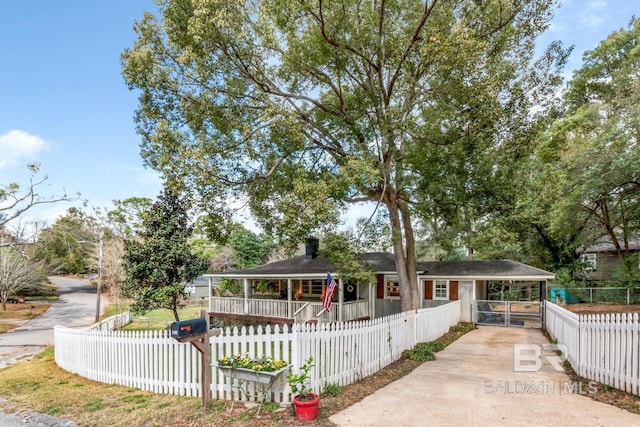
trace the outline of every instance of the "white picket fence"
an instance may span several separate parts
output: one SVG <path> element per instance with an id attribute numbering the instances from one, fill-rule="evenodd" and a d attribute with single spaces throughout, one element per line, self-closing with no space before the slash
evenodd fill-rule
<path id="1" fill-rule="evenodd" d="M 569 360 L 576 371 L 578 375 L 621 390 L 638 395 L 640 391 L 640 362 L 639 358 L 640 344 L 640 321 L 637 313 L 619 314 L 578 315 L 547 301 L 546 303 L 547 329 L 552 336 L 557 339 L 559 343 L 567 346 Z"/>
<path id="2" fill-rule="evenodd" d="M 132 322 L 133 318 L 131 312 L 127 311 L 122 313 L 114 315 L 102 320 L 87 327 L 87 329 L 96 330 L 114 330 L 126 325 L 131 322 Z"/>
<path id="3" fill-rule="evenodd" d="M 567 347 L 567 357 L 573 367 L 578 366 L 580 349 L 579 330 L 579 316 L 574 313 L 548 301 L 545 301 L 545 321 L 547 331 L 561 344 Z"/>
<path id="4" fill-rule="evenodd" d="M 461 306 L 459 301 L 437 307 L 407 312 L 368 321 L 318 324 L 300 324 L 282 328 L 225 328 L 221 335 L 210 338 L 212 360 L 218 360 L 221 356 L 247 353 L 252 356 L 268 355 L 288 361 L 295 372 L 311 355 L 314 359 L 314 366 L 310 373 L 310 386 L 319 394 L 327 384 L 347 385 L 372 374 L 400 358 L 402 351 L 413 347 L 416 343 L 435 340 L 460 321 Z M 168 331 L 110 331 L 80 330 L 57 326 L 54 331 L 56 363 L 65 370 L 96 381 L 133 387 L 158 393 L 191 396 L 200 396 L 200 355 L 190 344 L 178 342 L 170 337 Z M 245 384 L 246 395 L 239 392 L 237 382 L 231 382 L 214 368 L 211 387 L 212 398 L 228 400 L 257 400 L 257 394 L 253 383 Z M 289 402 L 292 395 L 283 377 L 271 390 L 271 399 L 275 402 Z"/>

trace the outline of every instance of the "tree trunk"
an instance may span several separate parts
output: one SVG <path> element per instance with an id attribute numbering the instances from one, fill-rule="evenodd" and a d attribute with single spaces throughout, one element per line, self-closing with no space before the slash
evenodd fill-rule
<path id="1" fill-rule="evenodd" d="M 394 250 L 396 267 L 400 291 L 401 311 L 407 311 L 421 308 L 419 298 L 416 267 L 417 263 L 415 251 L 415 245 L 413 232 L 410 220 L 410 216 L 405 206 L 404 210 L 400 205 L 389 202 L 387 206 L 389 212 L 392 235 L 392 241 Z"/>

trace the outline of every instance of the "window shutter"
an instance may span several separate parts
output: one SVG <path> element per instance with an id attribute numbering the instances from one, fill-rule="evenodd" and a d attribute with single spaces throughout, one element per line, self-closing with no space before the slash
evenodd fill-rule
<path id="1" fill-rule="evenodd" d="M 458 300 L 458 281 L 450 281 L 449 286 L 449 300 Z"/>
<path id="2" fill-rule="evenodd" d="M 385 295 L 384 296 L 385 291 L 384 286 L 384 275 L 377 275 L 377 279 L 376 298 L 379 299 L 384 299 Z"/>
<path id="3" fill-rule="evenodd" d="M 425 280 L 424 283 L 424 299 L 427 300 L 432 300 L 433 298 L 433 281 L 431 280 Z"/>

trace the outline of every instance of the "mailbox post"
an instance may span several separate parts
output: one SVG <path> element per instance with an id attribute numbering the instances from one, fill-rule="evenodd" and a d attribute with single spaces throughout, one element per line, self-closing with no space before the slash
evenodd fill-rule
<path id="1" fill-rule="evenodd" d="M 190 342 L 201 354 L 201 384 L 202 406 L 208 409 L 210 401 L 211 368 L 209 338 L 212 336 L 216 336 L 221 333 L 220 329 L 210 330 L 208 311 L 202 310 L 200 318 L 192 319 L 183 321 L 173 322 L 170 327 L 171 333 L 171 337 L 180 342 Z"/>

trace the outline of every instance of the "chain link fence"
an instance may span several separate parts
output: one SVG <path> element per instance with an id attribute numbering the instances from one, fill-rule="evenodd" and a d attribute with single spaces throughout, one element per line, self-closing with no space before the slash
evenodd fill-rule
<path id="1" fill-rule="evenodd" d="M 640 304 L 640 288 L 616 287 L 572 287 L 568 288 L 556 287 L 549 287 L 548 292 L 548 299 L 554 303 L 568 304 L 581 303 L 606 303 L 629 304 Z"/>

